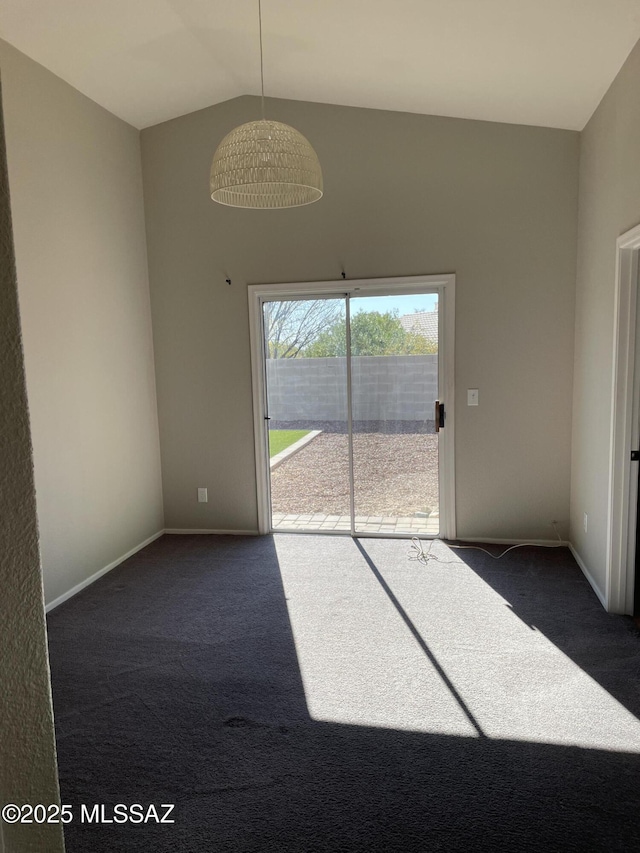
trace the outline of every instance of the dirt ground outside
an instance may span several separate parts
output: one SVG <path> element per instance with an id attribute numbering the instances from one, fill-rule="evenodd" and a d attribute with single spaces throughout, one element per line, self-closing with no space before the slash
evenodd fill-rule
<path id="1" fill-rule="evenodd" d="M 438 509 L 438 436 L 432 433 L 390 431 L 353 432 L 354 459 L 355 512 L 360 516 L 386 516 L 397 517 L 428 513 Z M 323 432 L 271 473 L 272 509 L 274 513 L 318 513 L 348 515 L 350 511 L 348 437 L 346 432 Z"/>

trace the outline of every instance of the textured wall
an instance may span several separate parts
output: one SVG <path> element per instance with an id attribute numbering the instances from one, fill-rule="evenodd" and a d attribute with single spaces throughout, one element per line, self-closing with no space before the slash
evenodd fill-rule
<path id="1" fill-rule="evenodd" d="M 576 301 L 571 504 L 571 541 L 600 589 L 604 593 L 611 433 L 610 408 L 612 388 L 616 237 L 640 223 L 640 42 L 632 52 L 582 134 L 580 149 L 580 192 L 578 262 Z M 583 531 L 583 515 L 586 511 L 589 517 L 588 532 Z"/>
<path id="2" fill-rule="evenodd" d="M 54 599 L 163 528 L 160 462 L 138 132 L 14 49 L 0 41 L 0 63 L 3 74 L 8 161 L 29 404 L 31 416 L 40 533 L 46 600 Z"/>
<path id="3" fill-rule="evenodd" d="M 0 803 L 59 803 L 54 735 L 39 553 L 29 420 L 25 386 L 5 152 L 4 128 L 0 119 L 0 591 Z M 56 853 L 63 850 L 62 831 L 57 825 L 27 826 L 6 824 L 0 827 L 6 853 Z"/>
<path id="4" fill-rule="evenodd" d="M 352 394 L 354 419 L 364 421 L 391 420 L 417 421 L 434 419 L 434 405 L 437 398 L 438 378 L 438 355 L 416 356 L 355 356 L 352 360 Z M 273 421 L 309 420 L 344 421 L 347 417 L 346 384 L 346 358 L 283 358 L 267 360 L 268 413 Z"/>
<path id="5" fill-rule="evenodd" d="M 566 535 L 568 525 L 577 206 L 578 134 L 573 132 L 268 99 L 267 115 L 297 127 L 314 144 L 324 171 L 325 197 L 310 207 L 278 211 L 244 211 L 217 206 L 208 196 L 208 175 L 215 146 L 232 127 L 260 115 L 259 100 L 241 98 L 141 131 L 166 521 L 169 527 L 256 529 L 256 496 L 246 283 L 338 280 L 343 266 L 349 278 L 456 273 L 456 475 L 459 536 L 550 538 L 554 519 Z M 466 388 L 480 389 L 480 406 L 466 407 Z M 209 486 L 209 504 L 196 503 L 196 487 Z"/>

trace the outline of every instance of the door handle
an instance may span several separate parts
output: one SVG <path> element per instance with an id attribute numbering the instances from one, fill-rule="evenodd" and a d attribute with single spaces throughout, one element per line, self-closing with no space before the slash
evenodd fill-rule
<path id="1" fill-rule="evenodd" d="M 436 400 L 435 403 L 435 431 L 436 433 L 443 429 L 445 425 L 445 409 L 444 404 Z"/>

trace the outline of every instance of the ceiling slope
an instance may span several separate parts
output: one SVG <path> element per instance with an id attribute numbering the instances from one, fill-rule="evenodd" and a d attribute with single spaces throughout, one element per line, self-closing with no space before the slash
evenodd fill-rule
<path id="1" fill-rule="evenodd" d="M 373 108 L 575 129 L 582 129 L 640 36 L 640 0 L 352 0 L 319 0 L 315 3 L 286 0 L 263 0 L 265 83 L 267 96 Z M 243 94 L 260 93 L 257 0 L 0 0 L 0 36 L 121 118 L 140 129 Z"/>

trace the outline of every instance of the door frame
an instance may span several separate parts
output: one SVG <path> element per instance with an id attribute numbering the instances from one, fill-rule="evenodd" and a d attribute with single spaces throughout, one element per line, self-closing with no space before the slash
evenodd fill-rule
<path id="1" fill-rule="evenodd" d="M 616 242 L 616 254 L 612 398 L 606 566 L 605 608 L 608 612 L 633 615 L 634 601 L 638 483 L 638 463 L 631 463 L 631 451 L 639 448 L 640 434 L 640 348 L 637 344 L 638 318 L 638 284 L 640 244 L 640 224 L 620 236 Z"/>
<path id="2" fill-rule="evenodd" d="M 416 276 L 276 284 L 257 284 L 248 286 L 248 298 L 251 357 L 258 522 L 258 533 L 264 534 L 270 533 L 270 486 L 268 472 L 268 431 L 266 427 L 266 361 L 264 347 L 263 303 L 281 298 L 287 299 L 340 296 L 408 295 L 425 291 L 438 292 L 439 330 L 438 386 L 439 400 L 445 404 L 446 426 L 439 434 L 439 493 L 440 509 L 439 538 L 456 539 L 455 475 L 454 394 L 455 343 L 455 274 Z"/>

